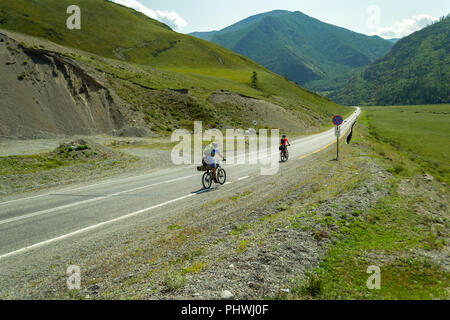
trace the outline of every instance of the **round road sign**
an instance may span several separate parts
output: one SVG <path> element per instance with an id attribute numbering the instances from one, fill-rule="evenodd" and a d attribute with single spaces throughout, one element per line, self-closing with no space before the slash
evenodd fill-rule
<path id="1" fill-rule="evenodd" d="M 344 121 L 342 116 L 338 115 L 334 117 L 333 120 L 333 124 L 337 126 L 340 126 L 343 122 Z"/>

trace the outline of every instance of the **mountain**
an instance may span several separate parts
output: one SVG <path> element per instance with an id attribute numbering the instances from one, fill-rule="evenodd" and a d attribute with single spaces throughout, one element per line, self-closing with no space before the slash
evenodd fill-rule
<path id="1" fill-rule="evenodd" d="M 389 51 L 394 44 L 377 36 L 367 36 L 319 21 L 300 12 L 278 11 L 274 11 L 250 17 L 222 30 L 208 33 L 193 33 L 192 35 L 203 38 L 227 48 L 239 54 L 246 56 L 273 71 L 312 90 L 323 93 L 336 90 L 357 71 L 366 66 Z"/>
<path id="2" fill-rule="evenodd" d="M 190 128 L 195 120 L 202 120 L 205 128 L 249 127 L 257 119 L 260 126 L 294 132 L 314 131 L 329 123 L 329 118 L 336 113 L 347 113 L 351 111 L 311 92 L 279 76 L 253 61 L 216 44 L 172 31 L 168 26 L 131 9 L 106 0 L 14 0 L 0 0 L 0 95 L 0 112 L 0 136 L 29 137 L 44 137 L 48 134 L 84 134 L 109 132 L 166 134 L 178 128 Z M 69 30 L 66 26 L 67 8 L 75 2 L 81 9 L 81 30 Z M 253 73 L 258 80 L 252 84 Z"/>
<path id="3" fill-rule="evenodd" d="M 389 41 L 395 44 L 396 43 L 401 39 L 399 38 L 393 38 L 391 39 L 386 39 Z"/>
<path id="4" fill-rule="evenodd" d="M 336 101 L 350 105 L 400 105 L 446 103 L 450 103 L 450 16 L 436 23 L 399 40 L 388 54 L 376 61 L 363 71 L 352 78 L 345 88 L 336 93 L 333 97 Z"/>
<path id="5" fill-rule="evenodd" d="M 202 32 L 194 32 L 189 34 L 193 36 L 204 40 L 211 41 L 215 35 L 219 35 L 228 33 L 240 30 L 260 21 L 266 17 L 271 16 L 278 16 L 288 14 L 290 13 L 290 11 L 282 10 L 276 10 L 268 12 L 259 14 L 249 17 L 234 24 L 223 29 L 218 31 Z"/>

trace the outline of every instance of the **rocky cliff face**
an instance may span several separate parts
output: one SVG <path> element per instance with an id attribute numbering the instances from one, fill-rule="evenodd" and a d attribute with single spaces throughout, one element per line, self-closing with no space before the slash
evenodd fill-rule
<path id="1" fill-rule="evenodd" d="M 69 58 L 55 53 L 43 50 L 26 48 L 1 33 L 0 36 L 0 137 L 13 138 L 44 138 L 57 135 L 91 134 L 106 133 L 122 128 L 127 122 L 120 109 L 120 104 L 114 94 Z"/>

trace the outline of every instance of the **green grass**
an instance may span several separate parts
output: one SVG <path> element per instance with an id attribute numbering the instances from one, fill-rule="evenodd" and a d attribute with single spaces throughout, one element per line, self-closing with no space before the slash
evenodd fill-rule
<path id="1" fill-rule="evenodd" d="M 341 217 L 347 217 L 343 224 L 338 221 L 319 221 L 332 227 L 331 238 L 332 244 L 319 265 L 309 275 L 295 277 L 290 284 L 291 292 L 277 297 L 283 299 L 303 299 L 307 298 L 320 299 L 409 299 L 413 300 L 436 299 L 450 299 L 450 273 L 430 257 L 438 254 L 443 255 L 448 239 L 445 231 L 450 227 L 448 219 L 442 211 L 446 209 L 442 202 L 449 192 L 438 187 L 432 191 L 427 190 L 427 184 L 421 176 L 423 166 L 403 150 L 413 129 L 403 129 L 402 121 L 412 121 L 412 127 L 422 132 L 422 138 L 415 141 L 431 141 L 444 130 L 439 123 L 434 126 L 420 124 L 418 112 L 428 111 L 421 116 L 426 120 L 432 117 L 428 112 L 441 112 L 441 118 L 445 118 L 444 110 L 448 110 L 448 106 L 428 106 L 426 107 L 374 108 L 365 108 L 356 128 L 351 148 L 361 157 L 361 149 L 364 149 L 364 157 L 378 158 L 380 164 L 393 174 L 379 189 L 385 189 L 387 194 L 379 198 L 376 203 L 366 210 L 356 210 L 352 212 L 343 212 Z M 369 266 L 378 266 L 381 270 L 381 290 L 368 290 L 366 283 L 370 275 L 366 272 Z M 301 228 L 303 219 L 313 219 L 302 213 L 290 218 L 291 227 Z M 424 190 L 419 195 L 405 191 L 399 186 L 407 181 L 416 189 Z M 340 185 L 341 190 L 349 190 L 355 188 L 352 180 L 341 182 L 351 186 Z M 427 149 L 433 151 L 438 148 L 439 142 Z M 442 200 L 437 201 L 434 191 L 442 195 Z M 355 174 L 353 170 L 341 174 Z M 422 151 L 420 155 L 424 157 L 429 156 Z"/>
<path id="2" fill-rule="evenodd" d="M 242 253 L 247 250 L 248 245 L 250 241 L 251 240 L 241 240 L 238 245 L 236 249 L 236 251 L 238 254 Z"/>
<path id="3" fill-rule="evenodd" d="M 240 199 L 244 198 L 252 194 L 254 192 L 250 190 L 249 190 L 247 191 L 246 191 L 237 195 L 230 197 L 230 200 L 235 201 L 236 201 Z"/>
<path id="4" fill-rule="evenodd" d="M 450 105 L 427 105 L 425 106 L 389 107 L 369 107 L 365 108 L 370 125 L 371 134 L 382 142 L 388 143 L 398 150 L 408 155 L 409 158 L 420 165 L 424 171 L 428 172 L 438 179 L 450 184 Z M 393 163 L 393 171 L 398 174 L 405 170 L 399 163 Z"/>
<path id="5" fill-rule="evenodd" d="M 31 155 L 23 155 L 0 157 L 0 176 L 11 177 L 20 175 L 37 173 L 45 171 L 49 171 L 55 169 L 83 164 L 97 165 L 101 162 L 107 163 L 110 159 L 107 154 L 100 154 L 96 151 L 92 151 L 90 146 L 84 145 L 79 145 L 75 147 L 58 147 L 55 151 L 46 153 Z M 113 166 L 119 163 L 118 161 L 113 161 L 108 164 Z M 125 161 L 135 161 L 130 158 Z"/>
<path id="6" fill-rule="evenodd" d="M 200 273 L 206 265 L 205 263 L 197 261 L 194 261 L 191 267 L 184 268 L 182 271 L 184 273 Z"/>
<path id="7" fill-rule="evenodd" d="M 185 273 L 174 270 L 169 270 L 167 273 L 165 282 L 166 288 L 169 292 L 175 291 L 183 287 L 186 283 L 186 278 Z"/>
<path id="8" fill-rule="evenodd" d="M 368 223 L 355 220 L 349 228 L 345 241 L 339 243 L 329 252 L 317 271 L 320 281 L 320 292 L 315 296 L 324 299 L 429 299 L 447 297 L 446 288 L 450 280 L 450 274 L 439 267 L 424 259 L 406 257 L 407 251 L 414 248 L 430 248 L 428 244 L 428 238 L 421 228 L 422 224 L 429 225 L 429 221 L 412 211 L 409 206 L 414 203 L 414 199 L 394 195 L 381 199 L 371 211 L 367 219 Z M 369 276 L 366 271 L 369 265 L 378 265 L 381 269 L 381 276 L 382 282 L 380 290 L 367 290 L 366 283 Z M 303 284 L 296 289 L 301 293 L 305 285 Z M 403 251 L 405 253 L 405 257 L 401 256 Z"/>
<path id="9" fill-rule="evenodd" d="M 75 162 L 70 158 L 63 158 L 58 156 L 52 155 L 32 155 L 30 156 L 18 156 L 0 157 L 0 176 L 3 176 L 17 174 L 26 174 L 33 173 L 46 170 L 49 170 L 65 166 L 71 165 Z"/>

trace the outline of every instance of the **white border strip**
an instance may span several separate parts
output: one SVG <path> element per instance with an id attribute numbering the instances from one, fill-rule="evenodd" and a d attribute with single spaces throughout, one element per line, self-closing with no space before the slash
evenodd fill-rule
<path id="1" fill-rule="evenodd" d="M 178 181 L 190 178 L 196 176 L 197 174 L 192 175 L 170 180 L 152 184 L 132 189 L 127 190 L 112 194 L 95 198 L 93 199 L 85 200 L 65 205 L 48 209 L 35 212 L 11 218 L 10 219 L 0 220 L 0 225 L 33 217 L 46 214 L 65 209 L 70 208 L 81 205 L 98 201 L 112 197 L 139 190 L 159 185 Z"/>
<path id="2" fill-rule="evenodd" d="M 55 242 L 66 239 L 73 236 L 101 227 L 105 225 L 113 223 L 150 211 L 164 206 L 170 204 L 186 199 L 195 195 L 196 194 L 190 194 L 185 196 L 168 201 L 148 208 L 133 212 L 123 216 L 107 221 L 90 226 L 67 234 L 54 238 L 25 247 L 2 255 L 0 255 L 0 259 L 6 258 L 15 255 Z"/>

